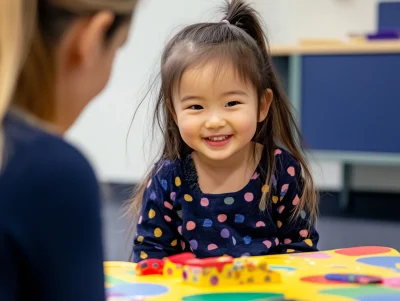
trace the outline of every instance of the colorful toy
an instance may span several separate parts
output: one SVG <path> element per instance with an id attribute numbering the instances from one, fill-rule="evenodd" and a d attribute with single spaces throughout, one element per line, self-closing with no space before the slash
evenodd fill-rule
<path id="1" fill-rule="evenodd" d="M 324 277 L 328 280 L 337 281 L 341 281 L 351 283 L 366 284 L 377 283 L 381 283 L 383 282 L 382 278 L 374 276 L 358 274 L 328 274 Z"/>
<path id="2" fill-rule="evenodd" d="M 376 246 L 368 246 L 319 252 L 237 258 L 225 257 L 205 259 L 196 259 L 190 253 L 164 259 L 163 275 L 157 274 L 152 274 L 144 276 L 135 275 L 136 265 L 132 263 L 118 262 L 105 262 L 106 284 L 108 301 L 142 300 L 151 301 L 221 301 L 225 300 L 232 301 L 288 300 L 309 301 L 400 301 L 400 253 L 393 249 Z M 270 274 L 270 281 L 265 282 L 265 276 Z M 239 271 L 237 279 L 234 277 L 235 269 Z M 211 281 L 213 275 L 218 277 L 218 281 Z M 196 282 L 192 279 L 195 275 L 199 277 Z M 229 278 L 229 271 L 233 272 Z"/>
<path id="3" fill-rule="evenodd" d="M 259 284 L 271 282 L 280 282 L 280 276 L 278 272 L 275 272 L 268 269 L 267 259 L 264 257 L 257 258 L 245 257 L 235 259 L 226 255 L 226 257 L 203 259 L 196 259 L 188 260 L 184 266 L 183 271 L 183 282 L 189 284 L 199 286 L 224 286 L 250 284 Z"/>

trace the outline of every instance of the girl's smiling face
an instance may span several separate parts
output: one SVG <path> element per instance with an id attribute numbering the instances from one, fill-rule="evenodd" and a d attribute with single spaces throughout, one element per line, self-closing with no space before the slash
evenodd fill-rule
<path id="1" fill-rule="evenodd" d="M 232 64 L 225 64 L 223 71 L 219 70 L 221 65 L 212 61 L 203 65 L 190 68 L 184 72 L 178 89 L 173 98 L 173 103 L 175 114 L 175 119 L 182 138 L 187 145 L 210 160 L 226 160 L 242 150 L 250 143 L 256 132 L 257 124 L 266 118 L 272 98 L 272 92 L 268 91 L 259 101 L 256 89 L 251 83 L 243 81 Z"/>

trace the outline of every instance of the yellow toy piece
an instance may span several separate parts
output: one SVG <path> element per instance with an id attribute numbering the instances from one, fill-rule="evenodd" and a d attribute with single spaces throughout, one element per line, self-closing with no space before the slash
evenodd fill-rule
<path id="1" fill-rule="evenodd" d="M 190 280 L 183 281 L 183 274 L 179 275 L 179 271 L 187 271 L 187 277 L 193 277 L 194 271 L 182 266 L 178 268 L 173 264 L 170 268 L 177 268 L 172 275 L 158 275 L 140 276 L 134 275 L 135 264 L 122 262 L 105 262 L 106 285 L 108 301 L 140 300 L 145 301 L 258 301 L 294 300 L 299 301 L 400 301 L 400 253 L 393 249 L 377 246 L 367 246 L 318 252 L 252 257 L 234 259 L 232 263 L 225 257 L 216 259 L 227 265 L 222 265 L 223 269 L 219 271 L 212 268 L 208 271 L 208 276 L 195 283 Z M 327 280 L 325 275 L 338 273 L 370 275 L 380 277 L 383 282 L 378 284 L 360 284 Z M 241 280 L 245 285 L 240 285 L 235 281 L 229 280 L 228 273 L 236 266 L 241 272 Z M 210 279 L 214 275 L 219 275 L 218 283 L 210 286 Z M 271 282 L 264 283 L 265 276 L 270 270 Z M 248 277 L 254 277 L 249 284 Z M 168 261 L 163 268 L 168 269 Z"/>
<path id="2" fill-rule="evenodd" d="M 258 284 L 281 281 L 279 272 L 272 271 L 268 269 L 267 259 L 264 257 L 260 258 L 254 257 L 245 257 L 234 259 L 232 257 L 224 256 L 225 257 L 207 259 L 203 260 L 199 259 L 190 260 L 184 265 L 183 272 L 183 282 L 189 285 L 200 286 L 226 286 L 250 284 Z"/>
<path id="3" fill-rule="evenodd" d="M 183 265 L 174 263 L 166 259 L 163 271 L 164 275 L 167 275 L 172 278 L 179 278 L 182 276 L 183 270 Z"/>
<path id="4" fill-rule="evenodd" d="M 165 258 L 165 262 L 163 270 L 163 274 L 167 277 L 171 278 L 175 278 L 182 279 L 183 272 L 184 266 L 182 261 L 185 261 L 190 259 L 194 259 L 194 255 L 192 254 L 188 254 L 186 255 L 184 254 L 182 259 L 182 255 L 173 256 Z"/>

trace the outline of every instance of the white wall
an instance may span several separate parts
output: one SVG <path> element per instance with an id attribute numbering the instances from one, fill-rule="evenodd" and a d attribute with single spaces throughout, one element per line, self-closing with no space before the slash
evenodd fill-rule
<path id="1" fill-rule="evenodd" d="M 375 30 L 376 18 L 376 6 L 379 0 L 282 0 L 278 1 L 268 0 L 257 0 L 253 2 L 265 18 L 266 24 L 269 29 L 269 35 L 272 42 L 279 43 L 296 43 L 298 39 L 305 38 L 321 38 L 344 39 L 351 33 L 363 33 Z"/>
<path id="2" fill-rule="evenodd" d="M 116 62 L 109 86 L 87 109 L 67 135 L 86 153 L 96 169 L 101 181 L 132 182 L 140 179 L 147 167 L 150 157 L 143 155 L 149 153 L 150 147 L 144 147 L 149 128 L 148 124 L 149 118 L 147 109 L 149 98 L 143 106 L 133 124 L 130 136 L 126 145 L 126 138 L 134 110 L 144 94 L 150 75 L 156 71 L 159 57 L 163 46 L 171 34 L 183 26 L 195 22 L 213 19 L 218 16 L 214 8 L 222 4 L 222 0 L 141 0 L 129 42 L 121 51 Z M 254 5 L 264 17 L 272 43 L 294 43 L 300 38 L 334 38 L 345 39 L 349 33 L 364 33 L 374 30 L 376 22 L 376 6 L 379 0 L 253 0 Z M 398 190 L 397 185 L 400 181 L 400 169 L 385 167 L 381 168 L 361 167 L 355 169 L 354 184 L 359 188 Z M 341 189 L 341 165 L 336 162 L 319 162 L 313 165 L 318 185 L 328 189 Z"/>

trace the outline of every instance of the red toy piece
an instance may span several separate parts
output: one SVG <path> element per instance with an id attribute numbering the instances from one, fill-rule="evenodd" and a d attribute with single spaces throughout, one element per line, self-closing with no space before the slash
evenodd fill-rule
<path id="1" fill-rule="evenodd" d="M 163 274 L 164 260 L 158 259 L 145 259 L 147 260 L 140 261 L 136 266 L 136 275 L 143 275 L 141 276 L 150 275 L 161 275 Z"/>
<path id="2" fill-rule="evenodd" d="M 174 255 L 168 257 L 168 260 L 175 264 L 179 264 L 182 265 L 186 264 L 187 261 L 195 258 L 195 256 L 194 254 L 189 252 L 185 252 L 180 254 Z"/>
<path id="3" fill-rule="evenodd" d="M 186 264 L 188 266 L 203 268 L 209 267 L 213 267 L 217 268 L 218 272 L 221 272 L 226 264 L 232 264 L 234 259 L 232 258 L 234 257 L 227 256 L 223 256 L 225 257 L 220 257 L 200 259 L 192 259 L 187 261 Z"/>

